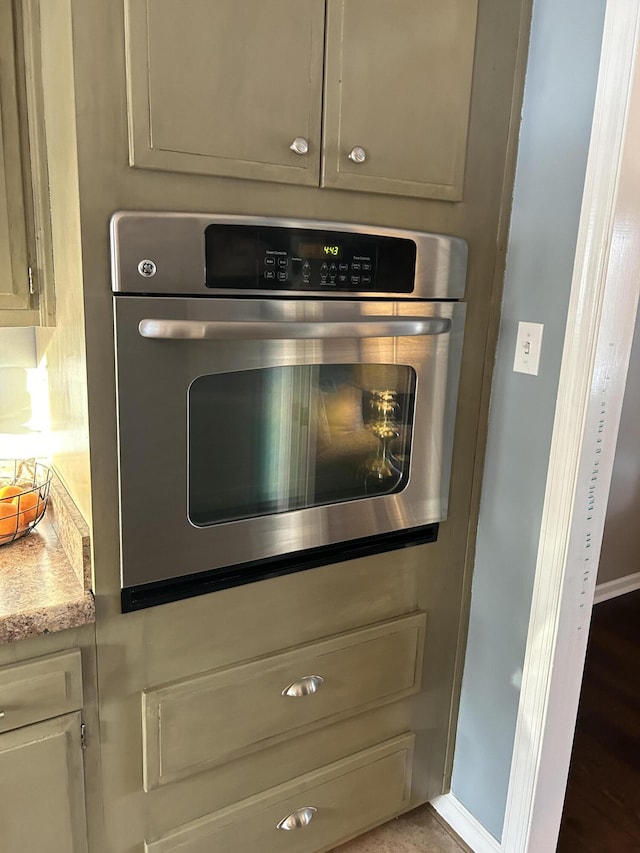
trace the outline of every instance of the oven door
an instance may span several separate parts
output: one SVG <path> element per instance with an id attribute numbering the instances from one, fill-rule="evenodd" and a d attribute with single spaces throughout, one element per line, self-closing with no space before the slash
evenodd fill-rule
<path id="1" fill-rule="evenodd" d="M 412 530 L 445 518 L 465 306 L 459 303 L 222 299 L 116 296 L 115 309 L 118 410 L 122 585 L 129 593 L 127 610 L 142 588 L 166 589 L 168 598 L 189 594 L 187 586 L 203 574 L 216 589 L 216 574 L 226 579 L 218 587 L 255 579 L 256 567 L 277 565 L 279 560 L 342 543 Z"/>

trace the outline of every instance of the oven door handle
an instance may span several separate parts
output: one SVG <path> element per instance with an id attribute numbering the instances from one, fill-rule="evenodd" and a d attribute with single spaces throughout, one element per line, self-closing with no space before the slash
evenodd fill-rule
<path id="1" fill-rule="evenodd" d="M 209 321 L 186 320 L 142 319 L 138 327 L 140 335 L 145 338 L 163 340 L 272 340 L 401 337 L 428 336 L 448 333 L 452 327 L 450 318 L 430 317 L 416 317 L 404 318 L 371 316 L 354 321 Z"/>

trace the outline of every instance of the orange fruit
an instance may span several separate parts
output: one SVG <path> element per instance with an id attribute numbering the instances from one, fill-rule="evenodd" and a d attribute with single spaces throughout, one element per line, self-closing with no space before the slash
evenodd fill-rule
<path id="1" fill-rule="evenodd" d="M 43 507 L 43 503 L 40 499 L 39 492 L 37 491 L 28 491 L 15 498 L 12 503 L 16 504 L 16 509 L 19 513 L 19 517 L 18 524 L 20 529 L 27 527 L 29 523 L 34 522 L 41 511 Z"/>
<path id="2" fill-rule="evenodd" d="M 18 531 L 18 508 L 15 502 L 0 501 L 0 537 L 10 536 L 14 534 Z"/>
<path id="3" fill-rule="evenodd" d="M 17 496 L 22 494 L 23 490 L 22 488 L 14 484 L 9 484 L 11 485 L 6 485 L 0 488 L 0 501 L 7 501 L 11 500 Z"/>

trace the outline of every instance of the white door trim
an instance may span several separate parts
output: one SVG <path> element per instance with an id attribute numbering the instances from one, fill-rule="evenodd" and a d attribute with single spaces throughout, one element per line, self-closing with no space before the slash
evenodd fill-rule
<path id="1" fill-rule="evenodd" d="M 501 845 L 476 819 L 451 792 L 433 799 L 430 803 L 451 828 L 475 853 L 500 853 Z"/>
<path id="2" fill-rule="evenodd" d="M 514 748 L 501 848 L 506 853 L 551 853 L 556 847 L 574 732 L 601 541 L 640 284 L 640 169 L 628 170 L 620 183 L 627 123 L 640 142 L 640 80 L 635 85 L 633 110 L 630 106 L 640 14 L 640 0 L 608 0 L 602 54 L 555 417 Z"/>

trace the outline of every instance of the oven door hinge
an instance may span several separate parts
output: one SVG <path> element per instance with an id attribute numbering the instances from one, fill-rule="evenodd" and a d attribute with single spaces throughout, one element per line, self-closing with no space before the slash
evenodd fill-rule
<path id="1" fill-rule="evenodd" d="M 28 268 L 28 281 L 29 293 L 34 296 L 35 293 L 35 285 L 33 269 L 30 265 Z"/>
<path id="2" fill-rule="evenodd" d="M 87 747 L 87 737 L 86 724 L 81 722 L 80 731 L 80 741 L 81 747 L 84 751 Z"/>

